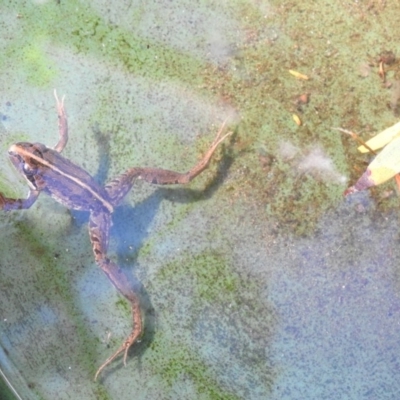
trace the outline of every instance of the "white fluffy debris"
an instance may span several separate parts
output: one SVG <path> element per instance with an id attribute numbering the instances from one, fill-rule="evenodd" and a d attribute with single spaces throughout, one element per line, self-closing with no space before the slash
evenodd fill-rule
<path id="1" fill-rule="evenodd" d="M 308 149 L 302 149 L 296 146 L 291 141 L 283 141 L 279 144 L 278 151 L 278 156 L 284 161 L 289 162 L 292 167 L 301 175 L 309 175 L 317 180 L 329 183 L 342 184 L 346 184 L 347 178 L 339 173 L 330 157 L 324 152 L 322 148 L 318 145 Z"/>
<path id="2" fill-rule="evenodd" d="M 341 175 L 337 170 L 332 161 L 319 146 L 312 149 L 299 160 L 297 167 L 298 171 L 303 174 L 308 174 L 314 177 L 315 179 L 326 182 L 331 182 L 341 184 L 346 183 L 347 180 L 345 176 Z"/>
<path id="3" fill-rule="evenodd" d="M 294 145 L 289 141 L 284 141 L 286 142 L 281 142 L 278 149 L 280 157 L 284 160 L 292 160 L 300 151 L 300 149 Z"/>

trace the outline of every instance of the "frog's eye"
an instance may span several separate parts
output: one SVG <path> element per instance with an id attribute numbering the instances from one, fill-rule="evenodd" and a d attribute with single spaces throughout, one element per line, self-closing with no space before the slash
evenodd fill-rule
<path id="1" fill-rule="evenodd" d="M 39 158 L 43 158 L 43 155 L 40 149 L 39 148 L 35 148 L 33 154 Z"/>
<path id="2" fill-rule="evenodd" d="M 32 166 L 25 162 L 23 162 L 23 166 L 22 166 L 24 174 L 28 176 L 31 176 L 35 174 L 37 170 L 37 168 L 33 168 Z"/>

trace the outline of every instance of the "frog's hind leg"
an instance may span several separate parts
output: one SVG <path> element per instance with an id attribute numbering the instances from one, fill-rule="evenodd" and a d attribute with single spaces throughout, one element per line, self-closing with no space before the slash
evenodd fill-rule
<path id="1" fill-rule="evenodd" d="M 107 253 L 109 234 L 109 229 L 111 225 L 111 214 L 104 212 L 96 212 L 92 211 L 90 216 L 89 225 L 89 233 L 96 262 L 107 276 L 112 283 L 125 298 L 130 302 L 131 306 L 133 322 L 133 327 L 132 331 L 119 348 L 100 366 L 95 375 L 95 381 L 103 369 L 121 354 L 124 353 L 124 365 L 126 365 L 127 354 L 129 349 L 140 337 L 142 333 L 142 322 L 139 298 L 133 290 L 129 281 L 117 264 L 116 264 L 107 257 Z"/>
<path id="2" fill-rule="evenodd" d="M 221 127 L 214 140 L 206 153 L 203 157 L 192 169 L 185 173 L 178 172 L 157 168 L 137 167 L 129 169 L 124 173 L 107 183 L 105 189 L 109 197 L 111 203 L 114 207 L 118 205 L 131 188 L 136 179 L 142 179 L 149 183 L 161 185 L 174 184 L 187 184 L 207 168 L 214 153 L 220 143 L 233 133 L 231 132 L 222 135 L 226 120 Z"/>

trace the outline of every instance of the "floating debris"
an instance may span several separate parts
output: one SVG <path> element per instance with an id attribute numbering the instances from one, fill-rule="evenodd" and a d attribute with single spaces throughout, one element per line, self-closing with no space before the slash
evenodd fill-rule
<path id="1" fill-rule="evenodd" d="M 309 77 L 306 75 L 294 70 L 289 70 L 289 73 L 299 79 L 308 80 L 309 80 Z"/>
<path id="2" fill-rule="evenodd" d="M 377 150 L 383 147 L 392 141 L 400 136 L 400 122 L 399 122 L 384 130 L 366 142 L 367 147 L 363 145 L 357 148 L 361 153 L 365 153 L 373 151 Z"/>
<path id="3" fill-rule="evenodd" d="M 298 126 L 302 125 L 302 122 L 300 118 L 297 114 L 293 114 L 292 117 L 294 121 Z"/>
<path id="4" fill-rule="evenodd" d="M 375 153 L 375 150 L 384 147 L 382 151 L 377 155 L 369 165 L 366 170 L 356 183 L 345 191 L 346 196 L 353 193 L 367 189 L 367 188 L 381 184 L 396 176 L 400 171 L 400 122 L 399 122 L 376 135 L 358 148 L 361 153 L 371 152 Z M 400 181 L 397 177 L 395 181 L 400 183 Z M 338 129 L 345 132 L 347 130 Z"/>

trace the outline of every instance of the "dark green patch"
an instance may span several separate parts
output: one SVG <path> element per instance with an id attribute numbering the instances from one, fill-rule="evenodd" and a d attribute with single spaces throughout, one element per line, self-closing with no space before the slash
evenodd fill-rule
<path id="1" fill-rule="evenodd" d="M 112 400 L 113 398 L 107 392 L 104 386 L 100 384 L 93 389 L 93 390 L 96 400 Z"/>
<path id="2" fill-rule="evenodd" d="M 57 72 L 55 63 L 48 57 L 39 38 L 37 43 L 28 44 L 22 51 L 20 67 L 27 80 L 28 83 L 34 86 L 48 86 L 56 76 Z"/>
<path id="3" fill-rule="evenodd" d="M 22 61 L 22 69 L 28 74 L 27 78 L 30 83 L 40 85 L 47 84 L 54 75 L 54 71 L 42 51 L 41 46 L 36 44 L 49 39 L 49 45 L 56 44 L 70 49 L 75 52 L 80 52 L 125 68 L 127 71 L 144 76 L 151 74 L 154 78 L 169 77 L 180 80 L 185 79 L 192 84 L 199 82 L 201 62 L 191 57 L 150 41 L 143 42 L 143 38 L 136 37 L 134 33 L 126 30 L 117 25 L 109 24 L 88 4 L 77 1 L 62 2 L 58 3 L 54 1 L 41 4 L 29 2 L 23 2 L 23 7 L 17 2 L 4 5 L 4 12 L 8 11 L 13 15 L 19 14 L 21 27 L 25 31 L 25 35 L 19 35 L 7 48 L 2 58 L 3 62 L 13 60 L 15 65 Z M 142 14 L 138 13 L 136 17 L 140 19 Z"/>
<path id="4" fill-rule="evenodd" d="M 238 47 L 230 68 L 216 70 L 211 66 L 203 70 L 203 79 L 207 83 L 206 90 L 225 99 L 229 104 L 234 105 L 241 115 L 232 170 L 236 172 L 231 184 L 233 199 L 241 199 L 246 204 L 257 204 L 275 224 L 279 233 L 286 234 L 308 235 L 312 234 L 320 219 L 327 211 L 336 207 L 342 200 L 346 184 L 322 176 L 317 178 L 309 173 L 300 173 L 297 164 L 280 156 L 280 144 L 290 142 L 305 154 L 318 145 L 331 160 L 339 175 L 347 176 L 354 163 L 354 157 L 349 157 L 348 146 L 355 146 L 332 127 L 343 127 L 358 131 L 370 131 L 373 126 L 376 132 L 388 126 L 394 121 L 393 111 L 388 106 L 390 94 L 378 76 L 378 67 L 376 62 L 368 78 L 362 78 L 358 72 L 359 64 L 371 60 L 371 51 L 378 55 L 384 49 L 395 49 L 390 32 L 397 31 L 394 21 L 387 19 L 385 29 L 372 15 L 375 11 L 365 9 L 363 5 L 344 7 L 332 14 L 329 10 L 332 4 L 325 1 L 319 3 L 317 8 L 310 2 L 281 4 L 274 12 L 262 14 L 259 8 L 242 5 L 241 23 L 244 41 Z M 354 25 L 354 19 L 363 15 L 372 35 L 357 34 L 351 29 L 341 29 Z M 298 15 L 315 18 L 315 31 L 301 28 L 297 22 Z M 309 76 L 309 80 L 299 80 L 289 74 L 288 69 L 297 70 Z M 398 65 L 394 64 L 387 68 L 390 79 L 398 79 Z M 299 104 L 295 101 L 300 95 L 306 93 L 310 95 L 309 104 Z M 295 112 L 301 119 L 304 125 L 298 127 L 291 118 Z M 390 13 L 395 16 L 400 5 L 392 3 Z M 392 47 L 379 47 L 378 43 L 392 43 Z M 352 40 L 352 35 L 360 35 L 357 43 Z M 352 42 L 352 47 L 338 44 Z M 354 182 L 353 175 L 348 185 Z M 331 43 L 331 37 L 337 38 Z"/>
<path id="5" fill-rule="evenodd" d="M 235 298 L 240 286 L 240 276 L 227 265 L 225 260 L 222 256 L 215 253 L 197 255 L 192 258 L 182 261 L 186 266 L 187 278 L 190 280 L 195 292 L 195 298 L 199 301 L 206 301 L 210 303 L 219 303 L 228 301 Z M 184 272 L 181 265 L 175 263 L 161 270 L 160 279 L 165 280 L 171 283 L 182 278 L 181 274 Z"/>
<path id="6" fill-rule="evenodd" d="M 205 365 L 191 348 L 181 343 L 174 343 L 161 334 L 157 334 L 153 345 L 151 348 L 150 361 L 155 372 L 160 375 L 168 386 L 172 386 L 181 377 L 185 382 L 185 378 L 189 378 L 196 388 L 196 398 L 215 400 L 238 400 L 240 397 L 230 393 L 222 388 L 218 383 L 211 369 Z"/>
<path id="7" fill-rule="evenodd" d="M 276 373 L 265 358 L 265 351 L 272 339 L 275 325 L 275 313 L 263 300 L 262 290 L 254 279 L 246 274 L 237 272 L 223 256 L 215 252 L 207 252 L 190 257 L 178 259 L 164 266 L 150 284 L 157 287 L 157 293 L 152 295 L 154 307 L 157 311 L 160 324 L 156 326 L 156 332 L 148 354 L 153 369 L 163 377 L 169 385 L 173 386 L 179 378 L 189 376 L 196 388 L 198 395 L 205 394 L 206 398 L 241 398 L 240 391 L 233 383 L 220 382 L 216 377 L 220 375 L 218 363 L 214 366 L 199 349 L 203 347 L 207 354 L 215 352 L 207 346 L 216 346 L 215 351 L 223 358 L 228 352 L 232 362 L 244 363 L 246 370 L 243 374 L 251 374 L 255 382 L 259 382 L 261 392 L 268 393 L 271 389 Z M 178 314 L 174 314 L 175 309 L 179 310 Z M 182 331 L 182 325 L 186 328 Z"/>
<path id="8" fill-rule="evenodd" d="M 13 393 L 9 388 L 7 384 L 6 384 L 1 376 L 0 377 L 0 398 L 3 400 L 16 400 L 16 398 Z"/>
<path id="9" fill-rule="evenodd" d="M 131 311 L 127 301 L 123 298 L 121 298 L 116 302 L 116 306 L 122 310 L 127 314 L 130 314 Z"/>
<path id="10" fill-rule="evenodd" d="M 29 256 L 29 263 L 36 267 L 29 272 L 29 277 L 22 276 L 21 270 L 11 281 L 7 276 L 7 271 L 5 271 L 2 280 L 4 286 L 9 279 L 11 287 L 19 285 L 24 292 L 31 291 L 31 305 L 37 315 L 37 308 L 43 306 L 55 309 L 59 307 L 63 314 L 68 315 L 67 332 L 73 331 L 73 338 L 70 342 L 72 346 L 79 346 L 82 351 L 70 351 L 73 356 L 79 358 L 79 364 L 86 367 L 91 372 L 96 368 L 93 364 L 97 348 L 92 336 L 88 331 L 87 322 L 83 319 L 76 302 L 77 294 L 73 287 L 73 281 L 78 277 L 70 275 L 73 271 L 65 265 L 64 257 L 54 258 L 55 249 L 59 247 L 60 243 L 56 243 L 58 235 L 48 235 L 48 228 L 36 226 L 30 221 L 14 222 L 15 231 L 10 238 L 11 242 L 18 243 L 18 249 L 11 250 L 20 252 L 22 248 L 25 254 Z M 54 343 L 47 343 L 48 356 L 61 353 L 56 338 Z M 20 256 L 17 260 L 24 260 L 26 256 Z M 5 257 L 1 260 L 4 264 L 8 262 Z M 62 325 L 61 320 L 56 323 Z M 43 365 L 48 361 L 43 360 Z M 9 214 L 11 218 L 14 214 Z M 18 296 L 18 291 L 14 294 Z M 62 355 L 65 350 L 61 350 Z M 37 267 L 37 273 L 34 272 Z"/>

